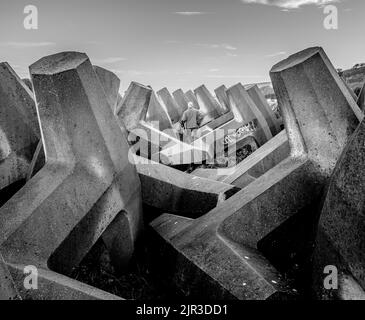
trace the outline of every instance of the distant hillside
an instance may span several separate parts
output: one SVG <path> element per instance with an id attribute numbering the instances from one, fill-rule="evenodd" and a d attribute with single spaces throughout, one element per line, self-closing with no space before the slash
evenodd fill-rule
<path id="1" fill-rule="evenodd" d="M 361 66 L 363 67 L 349 69 L 344 71 L 340 71 L 339 73 L 343 78 L 349 85 L 354 91 L 357 88 L 362 88 L 365 82 L 365 66 Z"/>

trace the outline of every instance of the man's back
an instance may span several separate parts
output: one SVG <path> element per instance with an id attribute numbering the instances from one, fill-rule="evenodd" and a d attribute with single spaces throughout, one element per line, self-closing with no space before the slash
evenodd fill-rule
<path id="1" fill-rule="evenodd" d="M 182 121 L 185 122 L 185 127 L 188 129 L 192 129 L 197 128 L 199 127 L 198 122 L 199 111 L 194 108 L 188 108 L 184 113 L 182 117 Z"/>

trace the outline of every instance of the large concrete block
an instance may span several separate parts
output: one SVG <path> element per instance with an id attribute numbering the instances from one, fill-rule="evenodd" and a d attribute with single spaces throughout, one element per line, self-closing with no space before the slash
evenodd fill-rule
<path id="1" fill-rule="evenodd" d="M 167 88 L 163 88 L 157 92 L 157 96 L 159 97 L 163 104 L 171 120 L 172 124 L 179 122 L 181 118 L 184 111 L 177 103 L 174 99 L 172 95 L 170 93 Z"/>
<path id="2" fill-rule="evenodd" d="M 205 86 L 206 85 L 203 85 L 194 90 L 196 96 L 200 107 L 200 111 L 202 112 L 205 117 L 202 124 L 203 125 L 216 118 L 224 114 L 226 112 L 214 98 Z"/>
<path id="3" fill-rule="evenodd" d="M 314 239 L 314 231 L 318 216 L 315 208 L 342 152 L 358 124 L 362 114 L 325 54 L 321 48 L 310 48 L 290 57 L 273 67 L 270 74 L 284 119 L 290 147 L 290 156 L 233 196 L 199 219 L 189 221 L 169 215 L 163 215 L 153 222 L 152 226 L 168 244 L 171 251 L 177 250 L 179 255 L 189 262 L 190 272 L 203 273 L 213 282 L 214 294 L 222 292 L 222 288 L 238 299 L 271 299 L 286 298 L 292 291 L 276 269 L 286 271 L 299 263 L 305 263 L 310 255 Z M 187 287 L 190 292 L 202 294 L 198 287 L 191 284 Z M 205 290 L 205 298 L 211 293 Z M 179 221 L 184 224 L 183 228 L 179 227 Z"/>
<path id="4" fill-rule="evenodd" d="M 268 104 L 264 96 L 261 91 L 257 85 L 252 85 L 245 89 L 257 107 L 264 117 L 268 125 L 273 136 L 277 134 L 281 131 L 281 127 L 279 122 L 276 116 L 271 108 Z"/>
<path id="5" fill-rule="evenodd" d="M 200 106 L 198 102 L 197 98 L 195 94 L 192 90 L 190 90 L 186 92 L 185 95 L 188 101 L 188 102 L 192 102 L 193 103 L 195 108 L 199 110 L 200 110 Z"/>
<path id="6" fill-rule="evenodd" d="M 227 90 L 227 94 L 230 102 L 231 108 L 236 120 L 241 122 L 242 121 L 247 123 L 256 119 L 263 134 L 259 137 L 259 141 L 260 145 L 262 145 L 272 138 L 272 135 L 267 122 L 263 115 L 253 101 L 241 83 L 231 87 Z"/>
<path id="7" fill-rule="evenodd" d="M 177 134 L 173 129 L 172 123 L 168 113 L 167 111 L 162 105 L 159 100 L 154 91 L 152 91 L 152 92 L 145 121 L 148 122 L 157 129 L 161 131 L 164 131 L 174 137 L 177 138 Z"/>
<path id="8" fill-rule="evenodd" d="M 234 185 L 240 188 L 244 188 L 250 183 L 264 174 L 289 156 L 290 150 L 287 134 L 284 130 L 237 165 L 233 167 L 224 169 L 197 169 L 191 173 L 200 177 L 204 177 L 215 180 Z"/>
<path id="9" fill-rule="evenodd" d="M 187 98 L 182 90 L 183 89 L 179 89 L 173 92 L 173 96 L 176 102 L 180 108 L 181 114 L 182 115 L 188 109 L 189 99 Z"/>
<path id="10" fill-rule="evenodd" d="M 150 104 L 150 100 L 152 95 L 152 89 L 136 82 L 132 82 L 129 87 L 123 98 L 117 106 L 115 114 L 118 116 L 119 120 L 123 122 L 127 130 L 129 131 L 132 129 L 137 127 L 139 122 L 146 119 L 147 112 Z"/>
<path id="11" fill-rule="evenodd" d="M 218 100 L 221 105 L 224 109 L 224 110 L 228 111 L 230 110 L 230 106 L 228 97 L 226 92 L 227 90 L 226 86 L 224 85 L 223 85 L 215 89 L 215 93 Z"/>
<path id="12" fill-rule="evenodd" d="M 119 248 L 118 252 L 109 247 L 114 255 L 111 259 L 117 262 L 127 264 L 133 252 L 134 244 L 142 226 L 141 195 L 140 183 L 135 167 L 128 159 L 129 146 L 110 108 L 102 87 L 87 56 L 77 52 L 65 52 L 43 58 L 30 67 L 37 103 L 37 107 L 41 126 L 43 143 L 47 162 L 44 168 L 35 176 L 9 201 L 0 209 L 0 250 L 21 294 L 31 297 L 52 299 L 64 297 L 65 291 L 70 291 L 78 297 L 90 296 L 90 292 L 83 292 L 78 285 L 57 273 L 69 275 L 99 238 L 104 235 L 109 239 L 113 238 L 106 230 L 115 222 L 124 221 L 123 237 L 118 234 L 114 234 L 115 241 L 109 241 Z M 24 264 L 38 267 L 42 291 L 24 292 L 22 281 Z"/>
<path id="13" fill-rule="evenodd" d="M 119 96 L 120 82 L 120 80 L 117 75 L 116 75 L 112 72 L 106 69 L 102 68 L 98 66 L 94 66 L 94 70 L 96 73 L 101 83 L 108 101 L 113 112 L 115 112 L 116 109 Z"/>
<path id="14" fill-rule="evenodd" d="M 192 218 L 196 218 L 206 213 L 239 191 L 239 189 L 231 185 L 194 176 L 166 166 L 161 164 L 136 157 L 136 165 L 141 181 L 143 202 L 148 205 L 164 212 L 168 212 Z"/>
<path id="15" fill-rule="evenodd" d="M 18 181 L 26 178 L 27 172 L 34 152 L 37 146 L 40 136 L 40 132 L 33 94 L 7 63 L 1 63 L 0 66 L 0 190 Z"/>
<path id="16" fill-rule="evenodd" d="M 346 284 L 343 280 L 350 276 L 356 285 L 351 285 L 352 291 L 362 291 L 362 300 L 364 299 L 365 281 L 365 231 L 364 208 L 365 180 L 364 169 L 365 171 L 365 122 L 363 121 L 357 129 L 343 153 L 337 165 L 331 180 L 321 213 L 315 253 L 313 276 L 315 280 L 314 285 L 315 293 L 319 299 L 347 299 L 343 294 Z M 323 284 L 326 276 L 329 276 L 323 272 L 327 266 L 333 266 L 337 268 L 338 276 L 338 288 L 334 290 L 329 290 L 325 288 Z M 363 289 L 359 290 L 355 287 L 358 286 Z"/>

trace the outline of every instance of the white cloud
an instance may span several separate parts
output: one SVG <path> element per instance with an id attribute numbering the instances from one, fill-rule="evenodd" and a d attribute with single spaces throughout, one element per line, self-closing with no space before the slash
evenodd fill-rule
<path id="1" fill-rule="evenodd" d="M 210 71 L 208 72 L 217 72 L 221 70 L 217 68 L 213 68 L 208 70 Z"/>
<path id="2" fill-rule="evenodd" d="M 209 14 L 209 12 L 193 11 L 189 12 L 191 11 L 184 11 L 182 12 L 174 12 L 174 14 L 186 16 L 191 16 L 202 15 Z"/>
<path id="3" fill-rule="evenodd" d="M 250 3 L 268 5 L 275 6 L 286 9 L 296 9 L 302 7 L 300 6 L 309 5 L 314 5 L 321 6 L 332 3 L 339 2 L 342 0 L 240 0 L 244 3 Z"/>
<path id="4" fill-rule="evenodd" d="M 32 48 L 41 47 L 54 46 L 57 44 L 53 42 L 2 42 L 1 41 L 0 46 L 4 47 L 21 48 Z"/>
<path id="5" fill-rule="evenodd" d="M 127 60 L 125 59 L 127 58 L 119 57 L 106 57 L 108 58 L 98 59 L 93 59 L 93 62 L 101 64 L 113 64 Z"/>
<path id="6" fill-rule="evenodd" d="M 279 51 L 281 52 L 278 52 L 271 54 L 266 55 L 265 57 L 270 58 L 276 57 L 288 54 L 284 51 Z"/>
<path id="7" fill-rule="evenodd" d="M 229 44 L 211 44 L 201 43 L 197 43 L 196 46 L 199 46 L 214 49 L 223 49 L 232 51 L 237 50 L 237 48 Z"/>

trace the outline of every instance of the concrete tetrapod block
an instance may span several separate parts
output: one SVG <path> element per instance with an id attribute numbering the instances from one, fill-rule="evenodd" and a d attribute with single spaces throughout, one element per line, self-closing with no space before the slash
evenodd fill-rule
<path id="1" fill-rule="evenodd" d="M 106 69 L 102 68 L 98 66 L 93 66 L 96 73 L 101 83 L 108 101 L 113 112 L 115 112 L 117 105 L 119 94 L 120 83 L 121 83 L 119 78 L 112 72 Z"/>
<path id="2" fill-rule="evenodd" d="M 1 63 L 0 66 L 0 190 L 18 181 L 25 179 L 34 152 L 37 146 L 40 136 L 40 132 L 33 94 L 7 63 Z"/>
<path id="3" fill-rule="evenodd" d="M 221 86 L 215 89 L 215 93 L 218 100 L 222 107 L 227 111 L 231 110 L 230 109 L 230 106 L 228 97 L 226 92 L 227 90 L 226 86 L 224 85 Z"/>
<path id="4" fill-rule="evenodd" d="M 157 129 L 165 132 L 172 136 L 172 137 L 177 138 L 177 134 L 174 129 L 170 118 L 167 111 L 161 104 L 159 100 L 154 91 L 152 91 L 149 104 L 148 110 L 145 121 L 148 122 Z"/>
<path id="5" fill-rule="evenodd" d="M 225 112 L 218 102 L 217 102 L 205 86 L 206 85 L 203 85 L 194 90 L 196 96 L 200 107 L 200 110 L 204 116 L 205 116 L 201 125 L 202 126 L 207 123 L 224 114 Z"/>
<path id="6" fill-rule="evenodd" d="M 195 94 L 192 90 L 190 90 L 186 92 L 185 95 L 188 101 L 188 102 L 192 102 L 193 103 L 195 108 L 198 110 L 200 110 L 200 106 L 198 102 L 197 98 Z"/>
<path id="7" fill-rule="evenodd" d="M 231 197 L 233 194 L 237 193 L 240 189 L 228 184 L 197 177 L 191 175 L 155 162 L 151 161 L 135 156 L 135 162 L 141 181 L 143 202 L 148 205 L 164 212 L 169 212 L 192 218 L 197 218 L 214 208 L 220 203 Z"/>
<path id="8" fill-rule="evenodd" d="M 179 89 L 173 92 L 173 96 L 176 102 L 180 108 L 181 112 L 181 117 L 183 113 L 188 109 L 189 99 L 187 98 L 182 90 L 183 89 Z"/>
<path id="9" fill-rule="evenodd" d="M 117 106 L 115 113 L 119 119 L 119 120 L 123 122 L 125 126 L 128 131 L 137 127 L 139 122 L 146 119 L 146 117 L 149 106 L 152 93 L 152 89 L 136 82 L 132 82 L 129 87 L 126 93 L 121 101 Z"/>
<path id="10" fill-rule="evenodd" d="M 290 156 L 239 192 L 210 212 L 198 219 L 188 221 L 184 218 L 164 214 L 151 224 L 166 242 L 170 244 L 169 249 L 178 251 L 178 258 L 189 264 L 190 275 L 195 270 L 198 275 L 205 274 L 210 280 L 211 292 L 204 290 L 205 296 L 221 297 L 224 291 L 239 299 L 277 299 L 285 297 L 290 293 L 285 282 L 264 256 L 282 271 L 294 264 L 305 261 L 311 250 L 314 237 L 313 230 L 318 216 L 313 208 L 322 194 L 342 151 L 359 123 L 360 111 L 330 62 L 321 48 L 310 48 L 288 58 L 273 67 L 270 73 L 284 119 L 290 146 Z M 202 294 L 195 282 L 186 285 L 191 295 Z M 181 224 L 185 225 L 177 233 L 173 230 Z M 179 273 L 179 280 L 185 279 Z"/>
<path id="11" fill-rule="evenodd" d="M 365 230 L 364 211 L 365 177 L 364 173 L 365 167 L 365 122 L 363 121 L 357 129 L 343 153 L 337 165 L 331 180 L 321 213 L 314 260 L 313 276 L 315 280 L 314 285 L 316 296 L 320 299 L 347 299 L 345 292 L 350 291 L 355 293 L 354 298 L 364 300 L 365 280 Z M 338 289 L 330 290 L 323 285 L 326 277 L 325 268 L 329 266 L 337 267 L 338 281 Z M 350 290 L 346 289 L 346 278 L 353 279 Z"/>
<path id="12" fill-rule="evenodd" d="M 172 95 L 170 93 L 167 88 L 163 88 L 157 92 L 157 96 L 161 99 L 160 100 L 163 104 L 171 120 L 172 124 L 179 122 L 181 118 L 184 111 L 177 103 L 174 99 Z"/>
<path id="13" fill-rule="evenodd" d="M 257 85 L 253 85 L 245 89 L 253 101 L 264 117 L 268 125 L 273 136 L 277 135 L 281 130 L 282 132 L 281 127 L 279 122 L 276 116 L 271 108 L 268 104 L 264 96 L 261 91 Z"/>
<path id="14" fill-rule="evenodd" d="M 290 149 L 287 135 L 285 130 L 284 130 L 240 163 L 233 167 L 225 169 L 198 169 L 192 172 L 192 174 L 201 177 L 205 177 L 226 183 L 234 185 L 242 189 L 255 180 L 274 167 L 290 155 Z"/>
<path id="15" fill-rule="evenodd" d="M 243 119 L 246 123 L 257 119 L 259 126 L 263 134 L 259 138 L 259 144 L 262 145 L 272 138 L 272 135 L 267 122 L 263 115 L 252 99 L 244 88 L 240 83 L 234 86 L 233 86 L 227 90 L 227 95 L 228 95 L 232 111 L 236 119 Z"/>
<path id="16" fill-rule="evenodd" d="M 101 85 L 87 56 L 77 52 L 65 52 L 43 58 L 30 67 L 37 103 L 37 107 L 41 125 L 43 141 L 47 161 L 44 168 L 35 176 L 9 201 L 0 209 L 0 250 L 22 296 L 53 299 L 62 297 L 65 291 L 71 290 L 76 296 L 89 296 L 91 292 L 83 292 L 75 282 L 57 273 L 69 275 L 101 236 L 105 235 L 108 240 L 106 244 L 113 254 L 112 259 L 119 267 L 122 262 L 126 264 L 133 253 L 134 244 L 142 225 L 141 198 L 140 183 L 134 165 L 128 161 L 129 146 L 109 106 Z M 23 265 L 32 265 L 38 268 L 42 290 L 26 291 L 22 285 Z M 106 231 L 116 224 L 121 225 L 123 232 L 117 232 L 113 237 Z M 119 251 L 112 250 L 115 245 Z"/>

